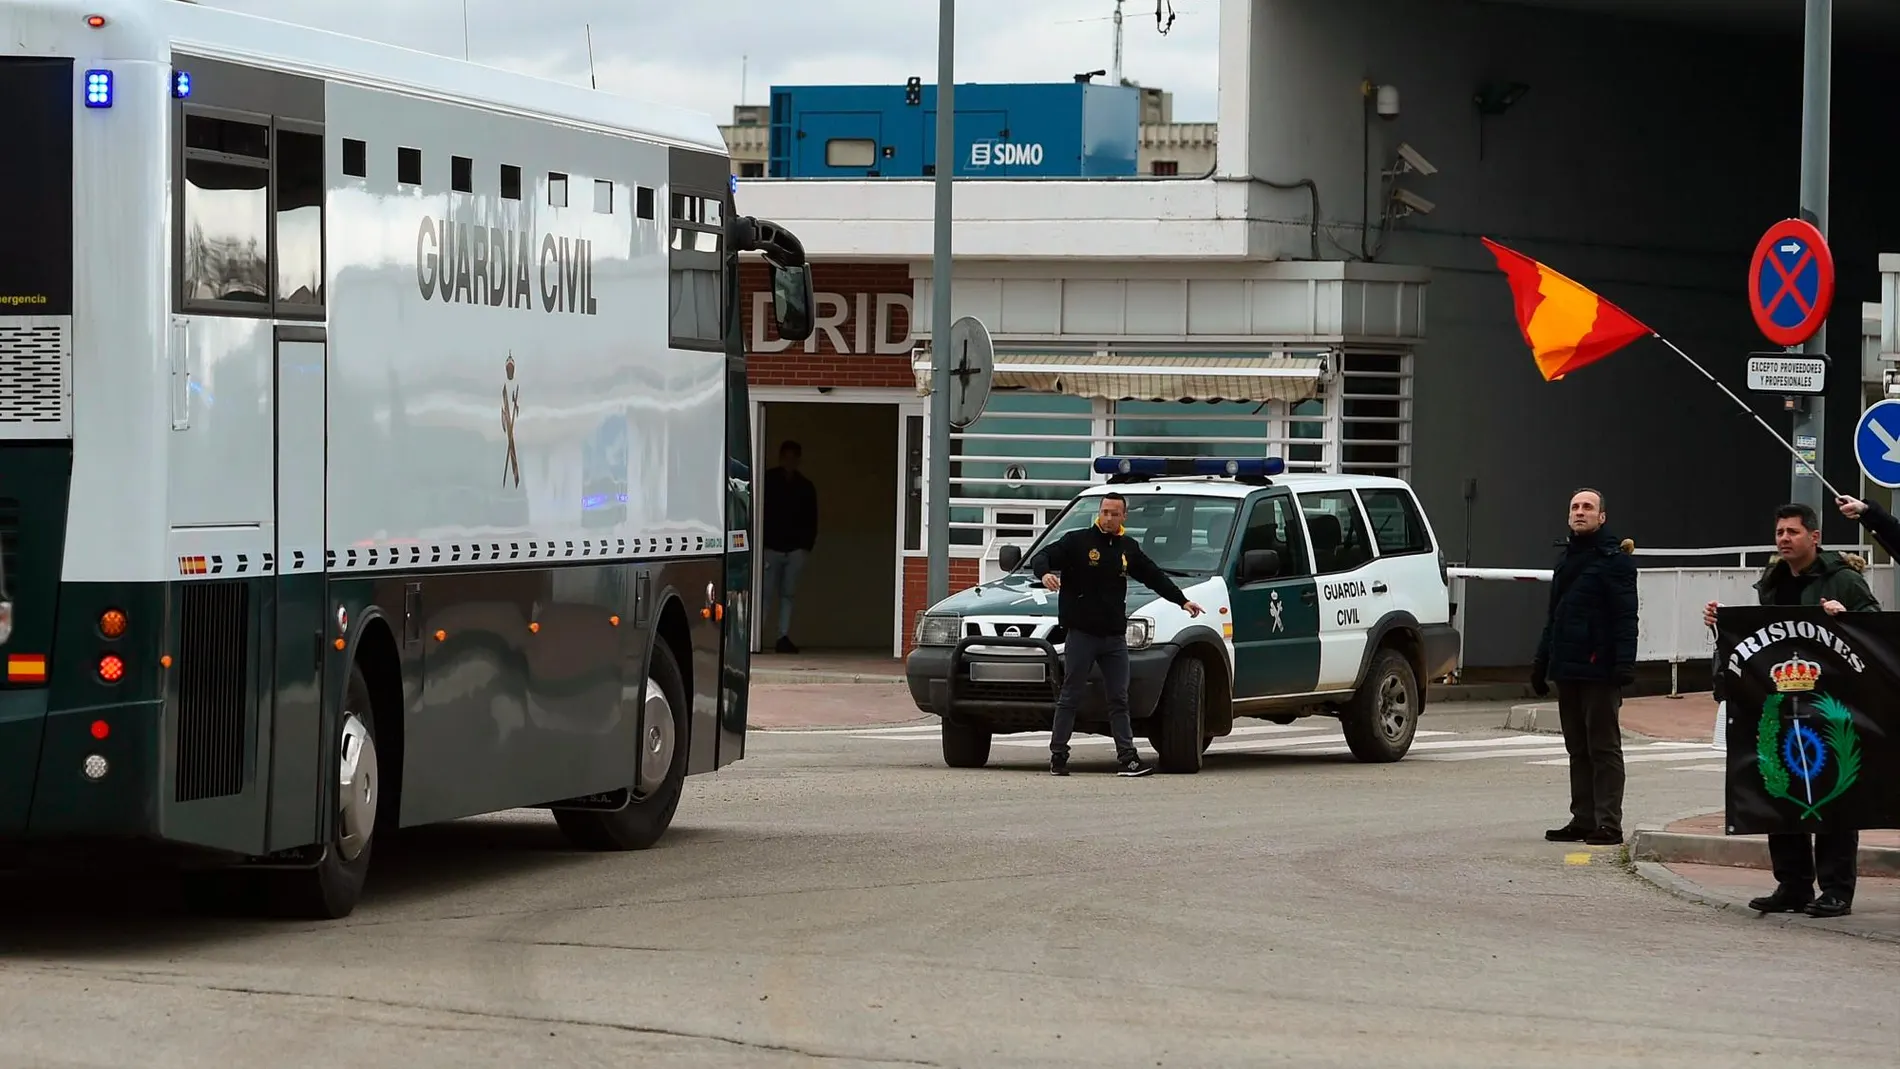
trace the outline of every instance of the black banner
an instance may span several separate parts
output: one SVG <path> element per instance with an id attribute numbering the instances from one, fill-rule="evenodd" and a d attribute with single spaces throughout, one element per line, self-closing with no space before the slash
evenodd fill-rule
<path id="1" fill-rule="evenodd" d="M 1847 612 L 1832 617 L 1817 607 L 1724 607 L 1717 612 L 1718 691 L 1727 702 L 1726 826 L 1730 834 L 1900 828 L 1900 612 Z"/>

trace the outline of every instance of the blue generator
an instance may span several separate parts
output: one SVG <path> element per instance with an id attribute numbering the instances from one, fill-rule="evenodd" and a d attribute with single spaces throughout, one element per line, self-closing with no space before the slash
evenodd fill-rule
<path id="1" fill-rule="evenodd" d="M 1137 87 L 1072 83 L 958 84 L 955 91 L 955 176 L 974 178 L 1080 178 L 1136 175 L 1140 99 Z M 776 86 L 771 89 L 768 176 L 775 178 L 922 178 L 936 174 L 936 88 L 913 79 L 909 84 L 888 86 Z"/>

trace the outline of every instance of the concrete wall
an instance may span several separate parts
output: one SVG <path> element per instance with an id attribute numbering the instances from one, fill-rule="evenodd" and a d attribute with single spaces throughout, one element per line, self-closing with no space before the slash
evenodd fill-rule
<path id="1" fill-rule="evenodd" d="M 1506 284 L 1477 238 L 1485 234 L 1537 257 L 1606 294 L 1694 355 L 1740 394 L 1745 353 L 1770 348 L 1753 328 L 1742 284 L 1753 244 L 1766 225 L 1797 210 L 1801 64 L 1799 33 L 1737 33 L 1455 0 L 1229 0 L 1223 9 L 1222 170 L 1279 181 L 1315 180 L 1330 237 L 1358 255 L 1362 214 L 1363 79 L 1400 87 L 1402 114 L 1392 122 L 1371 119 L 1373 182 L 1402 139 L 1421 151 L 1440 171 L 1399 181 L 1438 206 L 1399 225 L 1379 259 L 1432 267 L 1426 341 L 1416 361 L 1416 481 L 1453 556 L 1466 544 L 1464 480 L 1477 478 L 1469 545 L 1475 564 L 1546 567 L 1562 530 L 1564 500 L 1577 484 L 1605 488 L 1615 529 L 1647 546 L 1767 544 L 1772 508 L 1789 495 L 1790 458 L 1677 356 L 1648 341 L 1558 384 L 1542 383 L 1513 323 Z M 1840 354 L 1823 467 L 1843 489 L 1859 485 L 1849 438 L 1859 407 L 1855 368 L 1861 301 L 1877 298 L 1876 252 L 1900 245 L 1900 216 L 1876 167 L 1891 114 L 1880 69 L 1900 55 L 1844 28 L 1837 48 L 1831 233 L 1841 272 L 1831 344 Z M 1542 589 L 1488 587 L 1473 595 L 1470 665 L 1525 663 L 1540 623 Z M 1310 254 L 1308 194 L 1267 192 L 1274 254 L 1300 259 Z M 1532 88 L 1514 108 L 1481 124 L 1472 97 L 1485 79 L 1520 81 Z M 1251 3 L 1250 56 L 1228 29 Z M 1759 408 L 1785 431 L 1772 397 Z"/>

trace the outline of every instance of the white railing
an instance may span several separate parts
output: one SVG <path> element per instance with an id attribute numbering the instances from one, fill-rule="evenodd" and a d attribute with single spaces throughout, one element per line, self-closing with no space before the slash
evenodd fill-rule
<path id="1" fill-rule="evenodd" d="M 1637 548 L 1635 556 L 1659 558 L 1734 557 L 1737 565 L 1713 567 L 1639 567 L 1638 582 L 1639 632 L 1637 658 L 1639 663 L 1667 662 L 1671 665 L 1672 694 L 1678 693 L 1679 665 L 1694 660 L 1710 660 L 1714 654 L 1714 636 L 1702 623 L 1703 607 L 1712 600 L 1727 604 L 1754 604 L 1758 598 L 1753 587 L 1766 562 L 1749 563 L 1748 557 L 1774 554 L 1773 547 L 1750 546 L 1691 549 Z M 1470 581 L 1549 582 L 1552 570 L 1452 567 L 1448 569 L 1454 626 L 1461 638 L 1456 680 L 1464 668 L 1465 637 L 1469 624 L 1467 585 Z M 1894 605 L 1894 565 L 1870 565 L 1865 575 L 1884 607 Z M 1828 546 L 1832 549 L 1870 557 L 1870 549 L 1862 546 Z"/>

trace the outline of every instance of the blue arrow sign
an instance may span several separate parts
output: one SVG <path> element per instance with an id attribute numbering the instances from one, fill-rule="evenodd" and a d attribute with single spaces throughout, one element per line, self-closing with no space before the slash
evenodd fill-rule
<path id="1" fill-rule="evenodd" d="M 1858 463 L 1868 479 L 1883 487 L 1891 489 L 1900 488 L 1900 399 L 1887 398 L 1877 402 L 1867 408 L 1860 419 L 1855 436 L 1855 452 Z"/>

